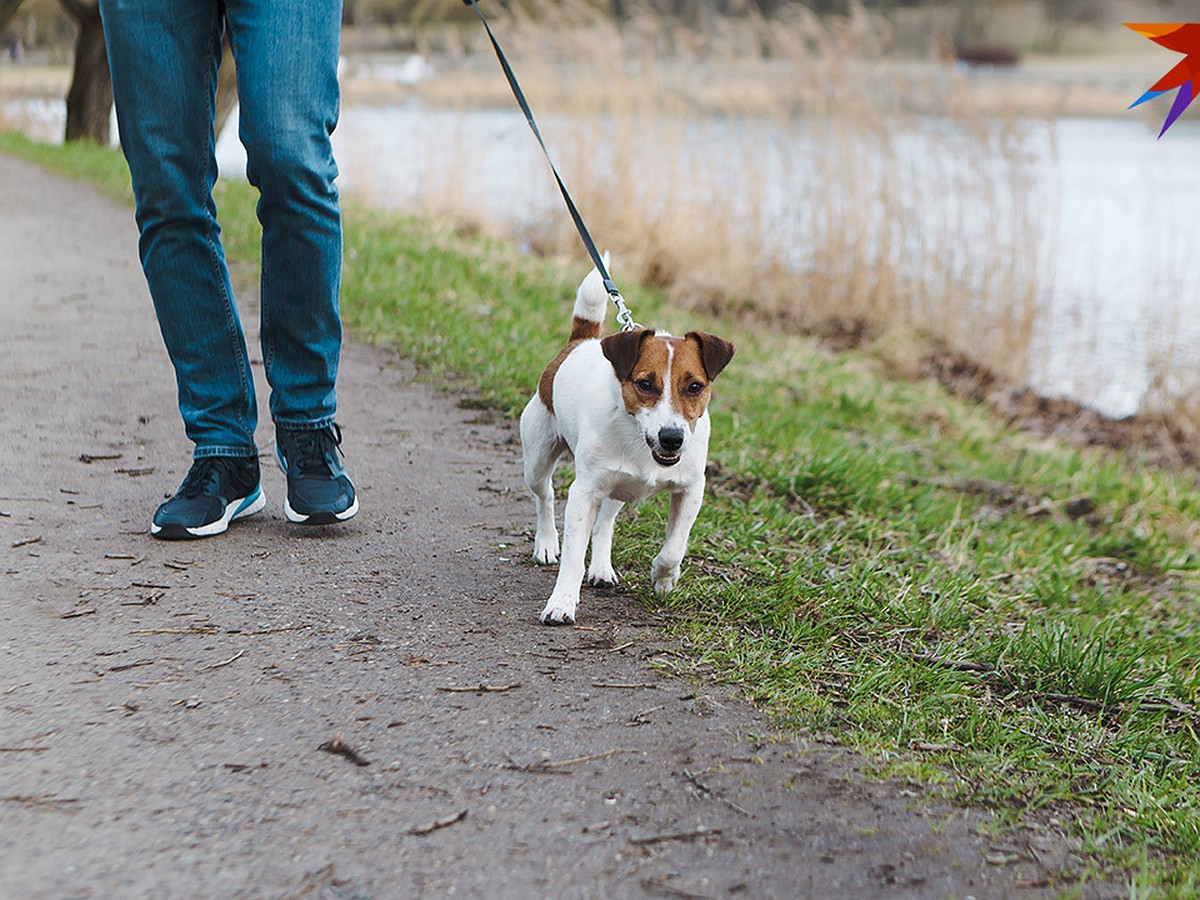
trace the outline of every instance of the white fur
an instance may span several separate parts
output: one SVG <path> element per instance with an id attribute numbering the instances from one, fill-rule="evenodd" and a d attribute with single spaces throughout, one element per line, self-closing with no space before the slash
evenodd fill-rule
<path id="1" fill-rule="evenodd" d="M 589 540 L 592 555 L 585 575 L 592 584 L 614 584 L 618 581 L 611 560 L 614 521 L 625 503 L 637 503 L 663 490 L 671 492 L 666 538 L 650 569 L 655 592 L 668 593 L 676 584 L 692 527 L 702 504 L 710 424 L 707 410 L 697 419 L 694 429 L 672 404 L 668 389 L 658 403 L 631 416 L 625 407 L 617 377 L 597 338 L 579 343 L 563 361 L 553 381 L 553 414 L 535 393 L 519 420 L 526 482 L 534 495 L 537 510 L 534 559 L 547 565 L 559 559 L 559 543 L 555 520 L 552 477 L 557 459 L 568 449 L 574 454 L 576 473 L 564 510 L 562 553 L 556 584 L 539 618 L 545 624 L 570 624 L 575 621 Z M 607 297 L 595 271 L 579 286 L 574 315 L 594 321 L 602 320 Z M 651 446 L 663 425 L 679 425 L 686 436 L 679 463 L 662 466 L 651 456 Z"/>

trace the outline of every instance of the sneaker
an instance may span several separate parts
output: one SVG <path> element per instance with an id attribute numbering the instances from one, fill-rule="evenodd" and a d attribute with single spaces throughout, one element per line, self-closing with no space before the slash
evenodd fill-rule
<path id="1" fill-rule="evenodd" d="M 178 540 L 202 538 L 225 532 L 232 520 L 254 514 L 265 507 L 265 498 L 261 489 L 259 464 L 256 457 L 209 456 L 196 459 L 178 491 L 156 510 L 149 533 L 159 539 Z"/>
<path id="2" fill-rule="evenodd" d="M 284 514 L 289 521 L 299 524 L 317 525 L 337 523 L 353 517 L 359 511 L 354 486 L 339 459 L 342 436 L 340 427 L 335 424 L 319 429 L 276 428 L 276 458 L 287 479 L 287 494 L 284 505 Z"/>

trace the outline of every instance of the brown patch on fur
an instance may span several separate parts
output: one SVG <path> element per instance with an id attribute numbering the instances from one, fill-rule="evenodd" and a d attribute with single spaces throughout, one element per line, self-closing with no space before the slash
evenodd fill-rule
<path id="1" fill-rule="evenodd" d="M 567 343 L 559 353 L 549 364 L 540 376 L 538 384 L 538 395 L 550 413 L 554 414 L 553 399 L 553 381 L 562 363 L 574 348 L 582 341 L 599 338 L 601 331 L 601 322 L 574 316 L 572 320 L 572 326 Z"/>
<path id="2" fill-rule="evenodd" d="M 569 354 L 579 342 L 574 340 L 566 345 L 548 365 L 539 378 L 538 387 L 538 396 L 551 414 L 554 414 L 553 399 L 553 382 L 559 368 Z"/>
<path id="3" fill-rule="evenodd" d="M 628 380 L 640 353 L 643 342 L 655 334 L 650 328 L 631 331 L 625 331 L 610 335 L 601 341 L 601 347 L 603 354 L 612 364 L 617 379 L 623 382 Z"/>
<path id="4" fill-rule="evenodd" d="M 704 332 L 690 331 L 685 336 L 686 340 L 695 343 L 698 347 L 701 361 L 709 380 L 715 379 L 731 360 L 735 352 L 735 346 L 731 343 L 713 335 Z"/>
<path id="5" fill-rule="evenodd" d="M 582 318 L 575 315 L 572 320 L 572 326 L 568 341 L 568 345 L 575 343 L 582 340 L 599 338 L 601 331 L 601 323 L 597 321 Z"/>
<path id="6" fill-rule="evenodd" d="M 671 369 L 671 390 L 676 408 L 680 410 L 692 427 L 704 412 L 711 395 L 710 384 L 702 342 L 693 338 L 694 333 L 690 333 L 685 339 L 669 339 L 674 347 Z"/>
<path id="7" fill-rule="evenodd" d="M 630 415 L 636 414 L 639 409 L 655 407 L 660 401 L 665 388 L 663 378 L 667 368 L 669 353 L 664 339 L 657 338 L 651 331 L 639 333 L 638 353 L 629 369 L 628 377 L 620 382 L 624 404 Z M 647 390 L 638 386 L 645 383 Z"/>

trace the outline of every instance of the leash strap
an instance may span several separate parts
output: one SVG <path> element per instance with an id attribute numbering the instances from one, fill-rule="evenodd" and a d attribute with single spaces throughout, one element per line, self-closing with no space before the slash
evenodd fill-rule
<path id="1" fill-rule="evenodd" d="M 624 332 L 641 328 L 633 319 L 617 287 L 611 278 L 590 234 L 553 161 L 520 85 L 488 22 L 478 5 L 477 0 L 463 0 L 464 4 L 471 5 L 481 20 L 511 89 L 550 167 L 580 237 L 594 265 L 601 276 L 605 288 L 617 308 L 617 319 Z"/>

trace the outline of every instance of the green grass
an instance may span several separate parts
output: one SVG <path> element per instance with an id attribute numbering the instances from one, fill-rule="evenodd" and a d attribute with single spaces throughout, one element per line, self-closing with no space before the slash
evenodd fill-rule
<path id="1" fill-rule="evenodd" d="M 678 639 L 678 651 L 665 666 L 682 675 L 737 685 L 784 728 L 831 734 L 866 755 L 879 775 L 918 778 L 962 802 L 993 808 L 1007 821 L 1030 815 L 1058 819 L 1081 839 L 1091 868 L 1063 875 L 1062 889 L 1090 876 L 1128 878 L 1132 896 L 1193 896 L 1200 877 L 1200 679 L 1200 494 L 1194 481 L 1006 430 L 982 409 L 952 399 L 931 383 L 886 380 L 869 352 L 831 356 L 809 339 L 681 317 L 653 294 L 624 285 L 637 319 L 668 328 L 706 327 L 738 342 L 738 356 L 716 384 L 711 482 L 679 589 L 661 605 L 649 589 L 648 564 L 665 527 L 666 503 L 651 501 L 620 522 L 615 563 L 640 602 L 660 608 Z M 394 345 L 436 383 L 451 384 L 474 402 L 515 417 L 566 331 L 572 294 L 586 266 L 563 270 L 522 256 L 506 245 L 347 205 L 343 315 L 357 336 Z M 0 135 L 0 151 L 22 154 L 128 199 L 119 156 L 96 148 L 48 148 Z M 230 258 L 252 274 L 257 242 L 252 191 L 234 183 L 218 191 Z"/>

